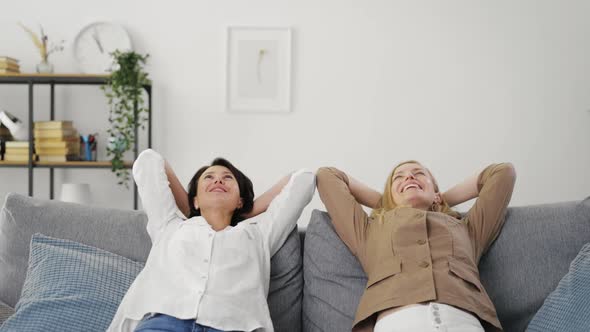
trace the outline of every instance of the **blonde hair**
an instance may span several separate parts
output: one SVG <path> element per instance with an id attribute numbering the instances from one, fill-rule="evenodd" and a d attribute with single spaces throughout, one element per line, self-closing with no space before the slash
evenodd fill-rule
<path id="1" fill-rule="evenodd" d="M 409 160 L 400 163 L 391 171 L 386 181 L 382 197 L 380 201 L 379 207 L 372 211 L 371 216 L 377 220 L 382 221 L 385 214 L 389 211 L 397 208 L 397 204 L 394 201 L 391 191 L 391 187 L 393 180 L 393 176 L 396 170 L 401 166 L 406 164 L 415 163 L 425 168 L 433 183 L 435 193 L 439 193 L 438 183 L 430 171 L 420 163 L 414 160 Z M 460 214 L 452 209 L 445 200 L 442 195 L 440 195 L 441 203 L 432 205 L 429 211 L 440 212 L 447 214 L 455 218 L 460 218 Z"/>

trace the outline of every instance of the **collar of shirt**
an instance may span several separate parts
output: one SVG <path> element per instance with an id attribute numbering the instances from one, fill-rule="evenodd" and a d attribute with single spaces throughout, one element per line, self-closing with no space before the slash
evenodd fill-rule
<path id="1" fill-rule="evenodd" d="M 192 224 L 203 227 L 209 227 L 212 231 L 213 229 L 209 223 L 208 223 L 204 217 L 200 216 L 196 216 L 189 219 L 186 219 L 181 222 L 183 223 Z M 233 226 L 229 225 L 221 231 L 219 232 L 226 231 L 233 228 Z"/>

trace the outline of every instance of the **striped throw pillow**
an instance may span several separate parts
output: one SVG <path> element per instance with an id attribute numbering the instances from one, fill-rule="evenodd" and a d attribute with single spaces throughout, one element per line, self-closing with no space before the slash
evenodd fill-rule
<path id="1" fill-rule="evenodd" d="M 543 305 L 535 315 L 527 328 L 527 332 L 583 332 L 590 331 L 590 242 L 581 249 L 576 258 L 572 261 L 568 273 L 562 278 L 557 287 L 546 299 Z"/>
<path id="2" fill-rule="evenodd" d="M 144 266 L 142 264 L 103 250 L 68 240 L 52 238 L 38 233 L 33 235 L 30 248 L 29 265 L 21 297 L 15 308 L 16 312 L 0 328 L 0 332 L 17 331 L 106 331 L 125 293 Z"/>

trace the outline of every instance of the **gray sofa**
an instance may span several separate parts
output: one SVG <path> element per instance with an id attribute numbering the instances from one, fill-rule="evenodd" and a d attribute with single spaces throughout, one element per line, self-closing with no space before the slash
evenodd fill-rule
<path id="1" fill-rule="evenodd" d="M 523 331 L 544 300 L 567 272 L 570 263 L 584 244 L 590 242 L 590 198 L 580 201 L 509 208 L 506 223 L 500 235 L 479 264 L 481 279 L 496 306 L 500 320 L 506 331 Z M 314 210 L 307 229 L 298 233 L 294 230 L 284 245 L 271 261 L 271 282 L 268 302 L 276 331 L 349 331 L 357 304 L 367 281 L 358 263 L 337 236 L 326 212 Z M 146 218 L 142 212 L 100 208 L 31 198 L 16 194 L 8 194 L 0 215 L 0 325 L 11 313 L 11 309 L 18 301 L 26 274 L 30 237 L 37 232 L 53 237 L 68 239 L 97 247 L 134 260 L 144 262 L 149 252 L 150 242 L 145 230 Z"/>

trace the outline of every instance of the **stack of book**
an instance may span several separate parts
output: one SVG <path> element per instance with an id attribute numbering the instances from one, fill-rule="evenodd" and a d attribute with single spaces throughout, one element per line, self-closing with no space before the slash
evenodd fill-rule
<path id="1" fill-rule="evenodd" d="M 80 159 L 80 140 L 78 134 L 71 121 L 39 121 L 34 123 L 34 135 L 35 151 L 39 161 L 56 162 L 72 161 Z"/>
<path id="2" fill-rule="evenodd" d="M 18 64 L 18 60 L 15 59 L 10 57 L 4 56 L 0 56 L 0 74 L 11 74 L 20 73 L 20 68 Z"/>
<path id="3" fill-rule="evenodd" d="M 4 160 L 7 161 L 25 161 L 25 162 L 29 160 L 29 141 L 5 141 L 5 147 Z M 33 155 L 33 160 L 35 158 Z"/>

